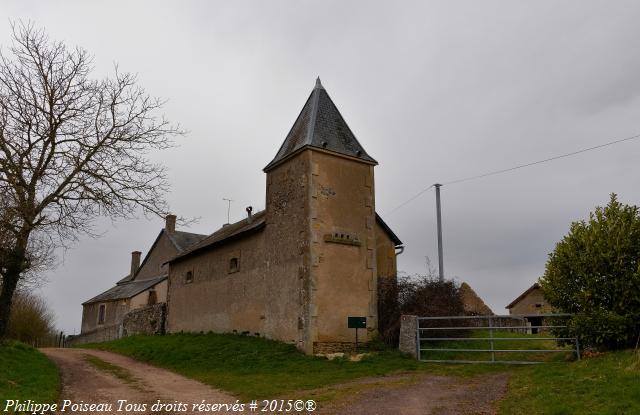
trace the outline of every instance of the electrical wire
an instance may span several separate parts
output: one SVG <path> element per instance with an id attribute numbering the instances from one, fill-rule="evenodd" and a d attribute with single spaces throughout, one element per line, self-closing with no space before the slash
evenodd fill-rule
<path id="1" fill-rule="evenodd" d="M 567 153 L 562 154 L 544 159 L 494 171 L 489 172 L 463 178 L 451 181 L 445 182 L 441 185 L 447 185 L 456 184 L 495 175 L 501 174 L 536 165 L 556 160 L 599 149 L 624 142 L 640 138 L 640 134 L 611 141 L 596 146 L 590 147 Z M 406 201 L 397 206 L 385 215 L 391 215 L 417 198 L 430 189 L 434 187 L 434 185 L 432 185 L 422 190 Z"/>

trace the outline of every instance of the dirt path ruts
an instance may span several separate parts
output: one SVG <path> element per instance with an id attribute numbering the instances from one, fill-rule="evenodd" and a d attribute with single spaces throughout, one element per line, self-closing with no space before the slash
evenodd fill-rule
<path id="1" fill-rule="evenodd" d="M 84 349 L 45 349 L 40 350 L 57 364 L 61 372 L 63 388 L 60 399 L 68 399 L 75 402 L 108 403 L 115 404 L 112 413 L 124 413 L 116 411 L 118 400 L 125 399 L 132 403 L 148 403 L 148 408 L 159 399 L 170 404 L 176 401 L 187 403 L 200 403 L 205 400 L 209 403 L 236 403 L 236 397 L 201 383 L 166 370 L 142 363 L 124 356 L 104 351 Z M 130 381 L 125 381 L 104 370 L 97 368 L 85 359 L 88 354 L 125 370 L 130 377 Z M 195 412 L 179 412 L 187 415 Z M 152 412 L 147 411 L 135 413 L 143 414 Z"/>
<path id="2" fill-rule="evenodd" d="M 150 414 L 151 405 L 159 399 L 163 402 L 199 403 L 204 399 L 208 403 L 236 403 L 236 398 L 232 395 L 166 370 L 151 366 L 120 355 L 104 351 L 84 349 L 41 349 L 45 354 L 57 364 L 61 371 L 63 388 L 61 398 L 78 402 L 115 404 L 112 413 L 120 414 L 133 412 L 116 412 L 117 400 L 125 399 L 132 403 L 147 403 L 148 411 L 135 414 Z M 319 407 L 318 415 L 404 415 L 495 414 L 496 404 L 505 394 L 509 377 L 507 372 L 468 378 L 428 375 L 398 375 L 357 380 L 348 384 L 329 386 L 334 390 L 343 389 L 349 391 L 359 384 L 371 384 L 357 392 L 351 393 L 346 397 Z M 117 376 L 107 370 L 97 368 L 87 360 L 87 356 L 93 356 L 124 371 L 127 376 Z M 156 413 L 177 413 L 173 411 Z M 189 411 L 178 413 L 193 414 Z"/>
<path id="3" fill-rule="evenodd" d="M 321 414 L 344 415 L 422 415 L 435 414 L 439 415 L 466 414 L 478 414 L 487 415 L 496 413 L 496 405 L 506 392 L 509 376 L 506 372 L 488 375 L 481 375 L 471 378 L 444 376 L 424 375 L 409 383 L 391 387 L 379 387 L 367 389 L 348 398 L 348 402 L 335 402 L 322 410 Z"/>

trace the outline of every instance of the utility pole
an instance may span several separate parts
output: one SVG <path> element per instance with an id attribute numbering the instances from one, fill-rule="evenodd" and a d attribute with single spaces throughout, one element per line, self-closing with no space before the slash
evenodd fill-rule
<path id="1" fill-rule="evenodd" d="M 437 223 L 438 254 L 439 268 L 439 277 L 440 281 L 444 281 L 443 249 L 442 242 L 442 226 L 441 211 L 440 190 L 441 184 L 434 184 L 436 192 Z"/>
<path id="2" fill-rule="evenodd" d="M 230 223 L 230 205 L 233 200 L 226 198 L 221 199 L 228 202 L 227 225 L 228 224 Z"/>

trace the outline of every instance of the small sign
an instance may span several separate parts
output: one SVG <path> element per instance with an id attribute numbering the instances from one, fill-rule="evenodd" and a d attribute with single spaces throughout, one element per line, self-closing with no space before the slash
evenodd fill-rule
<path id="1" fill-rule="evenodd" d="M 354 329 L 362 328 L 366 328 L 366 317 L 354 317 L 350 316 L 349 318 L 348 316 L 348 328 L 356 328 Z"/>

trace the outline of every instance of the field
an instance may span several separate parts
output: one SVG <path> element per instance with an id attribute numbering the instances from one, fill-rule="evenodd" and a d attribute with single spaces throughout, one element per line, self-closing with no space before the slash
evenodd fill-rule
<path id="1" fill-rule="evenodd" d="M 48 403 L 54 402 L 58 398 L 60 383 L 58 372 L 54 364 L 44 355 L 32 347 L 16 342 L 0 343 L 0 397 L 4 399 L 18 399 L 22 400 L 31 399 L 39 402 Z"/>
<path id="2" fill-rule="evenodd" d="M 610 353 L 580 361 L 566 361 L 568 353 L 554 354 L 549 363 L 527 366 L 476 364 L 472 365 L 423 363 L 412 360 L 396 351 L 380 347 L 360 362 L 338 359 L 331 361 L 321 358 L 305 356 L 290 345 L 258 338 L 215 334 L 177 334 L 164 336 L 142 337 L 130 337 L 111 342 L 88 346 L 121 353 L 152 364 L 169 369 L 213 386 L 235 393 L 241 398 L 267 398 L 291 396 L 296 392 L 313 390 L 366 377 L 373 377 L 399 373 L 409 373 L 418 376 L 429 374 L 469 377 L 497 371 L 510 373 L 511 378 L 507 394 L 499 406 L 500 414 L 608 414 L 640 413 L 640 361 L 631 351 Z M 549 347 L 548 343 L 518 341 L 519 347 Z M 339 398 L 339 394 L 320 396 L 320 400 Z M 474 346 L 485 347 L 484 341 L 478 341 Z M 516 346 L 504 340 L 509 347 Z"/>
<path id="3" fill-rule="evenodd" d="M 106 343 L 95 344 L 87 346 L 117 352 L 154 365 L 169 369 L 202 382 L 234 393 L 243 398 L 267 398 L 286 395 L 291 392 L 314 389 L 363 377 L 380 376 L 397 372 L 413 372 L 425 370 L 425 365 L 407 357 L 395 350 L 380 348 L 359 362 L 353 362 L 346 359 L 337 359 L 330 361 L 324 358 L 305 356 L 292 345 L 253 337 L 217 334 L 178 334 L 163 336 L 134 336 Z M 454 373 L 465 376 L 499 369 L 485 366 L 458 366 L 449 368 L 433 368 L 437 373 Z"/>

